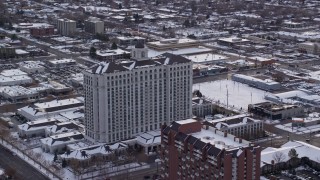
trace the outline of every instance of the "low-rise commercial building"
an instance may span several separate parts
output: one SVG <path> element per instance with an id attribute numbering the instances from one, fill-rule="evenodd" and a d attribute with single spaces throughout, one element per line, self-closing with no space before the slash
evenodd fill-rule
<path id="1" fill-rule="evenodd" d="M 145 154 L 149 155 L 152 154 L 156 154 L 156 153 L 160 148 L 161 139 L 161 135 L 160 131 L 151 131 L 140 134 L 136 138 L 136 144 L 140 146 L 144 149 Z"/>
<path id="2" fill-rule="evenodd" d="M 254 57 L 249 57 L 248 60 L 254 63 L 256 67 L 257 66 L 262 67 L 269 66 L 275 63 L 276 61 L 272 58 L 268 58 L 264 57 L 252 56 Z"/>
<path id="3" fill-rule="evenodd" d="M 207 115 L 211 115 L 213 112 L 213 106 L 212 102 L 211 102 L 207 100 L 203 97 L 195 97 L 193 98 L 192 99 L 192 111 L 194 116 L 201 117 L 203 118 L 204 117 Z"/>
<path id="4" fill-rule="evenodd" d="M 308 42 L 303 42 L 305 43 L 300 43 L 299 46 L 300 51 L 305 52 L 309 54 L 320 54 L 320 43 Z"/>
<path id="5" fill-rule="evenodd" d="M 113 62 L 115 62 L 120 59 L 129 59 L 131 54 L 130 52 L 119 49 L 114 49 L 116 50 L 97 50 L 96 53 L 96 58 L 102 61 Z"/>
<path id="6" fill-rule="evenodd" d="M 16 56 L 16 51 L 15 53 L 16 48 L 13 47 L 5 44 L 0 44 L 0 59 L 13 58 Z"/>
<path id="7" fill-rule="evenodd" d="M 76 65 L 76 61 L 73 59 L 59 59 L 57 60 L 53 60 L 47 61 L 47 65 L 52 68 L 61 68 L 69 66 L 73 66 Z"/>
<path id="8" fill-rule="evenodd" d="M 70 132 L 62 134 L 50 136 L 51 137 L 44 138 L 40 140 L 41 147 L 44 152 L 55 153 L 55 152 L 60 153 L 66 151 L 68 143 L 69 144 L 76 143 L 85 140 L 84 135 L 79 132 L 75 132 L 77 131 L 73 132 Z"/>
<path id="9" fill-rule="evenodd" d="M 45 129 L 45 135 L 46 137 L 51 136 L 58 134 L 67 133 L 65 132 L 80 131 L 84 130 L 78 125 L 73 122 L 60 122 L 62 123 L 57 123 L 51 126 L 47 126 Z"/>
<path id="10" fill-rule="evenodd" d="M 54 35 L 54 26 L 40 26 L 38 27 L 34 27 L 30 28 L 30 35 L 34 37 L 45 37 Z"/>
<path id="11" fill-rule="evenodd" d="M 292 120 L 292 126 L 297 127 L 305 127 L 312 126 L 320 124 L 320 114 L 316 112 L 314 112 L 310 114 L 306 117 L 293 117 Z"/>
<path id="12" fill-rule="evenodd" d="M 45 67 L 41 65 L 40 66 L 40 62 L 34 61 L 26 61 L 19 63 L 19 67 L 20 69 L 21 70 L 29 74 L 36 73 L 41 73 L 45 71 Z"/>
<path id="13" fill-rule="evenodd" d="M 272 91 L 281 89 L 282 88 L 281 84 L 277 82 L 270 79 L 261 79 L 251 76 L 249 76 L 241 74 L 233 74 L 231 77 L 233 81 L 236 81 L 242 83 L 247 84 L 256 88 L 268 91 Z"/>
<path id="14" fill-rule="evenodd" d="M 56 125 L 54 124 L 60 123 L 60 121 L 54 118 L 50 118 L 48 119 L 43 119 L 29 122 L 19 125 L 18 126 L 18 133 L 20 137 L 27 138 L 34 137 L 38 137 L 40 136 L 45 137 L 45 129 L 49 126 Z"/>
<path id="15" fill-rule="evenodd" d="M 46 117 L 59 114 L 60 113 L 72 110 L 78 110 L 78 109 L 83 107 L 84 103 L 81 101 L 77 99 L 73 98 L 69 99 L 59 100 L 54 100 L 49 102 L 37 103 L 18 109 L 16 114 L 25 119 L 29 121 L 33 121 L 37 119 Z"/>
<path id="16" fill-rule="evenodd" d="M 230 116 L 228 117 L 206 121 L 203 123 L 206 125 L 212 126 L 212 127 L 216 128 L 221 131 L 226 132 L 233 135 L 247 140 L 251 140 L 263 137 L 264 133 L 263 121 L 252 118 L 245 114 L 241 114 L 241 115 Z"/>
<path id="17" fill-rule="evenodd" d="M 234 37 L 230 37 L 228 38 L 222 38 L 218 39 L 218 44 L 220 45 L 232 47 L 232 46 L 241 45 L 248 44 L 250 41 L 247 39 L 240 38 Z"/>
<path id="18" fill-rule="evenodd" d="M 277 104 L 269 102 L 261 102 L 263 103 L 251 104 L 248 107 L 248 112 L 252 113 L 255 115 L 267 118 L 273 120 L 281 120 L 290 118 L 298 116 L 302 116 L 304 113 L 304 108 L 301 106 L 289 104 Z"/>
<path id="19" fill-rule="evenodd" d="M 199 46 L 199 42 L 196 40 L 188 39 L 184 38 L 186 39 L 165 39 L 158 41 L 152 42 L 148 42 L 147 45 L 150 48 L 158 50 L 163 50 L 176 49 L 180 48 L 195 47 Z"/>
<path id="20" fill-rule="evenodd" d="M 138 43 L 145 44 L 145 38 L 136 36 L 132 37 L 128 37 L 120 36 L 121 37 L 117 37 L 116 40 L 118 45 L 123 46 L 134 46 L 138 44 Z"/>
<path id="21" fill-rule="evenodd" d="M 0 95 L 5 98 L 11 101 L 12 102 L 21 102 L 30 100 L 34 100 L 39 98 L 39 94 L 37 91 L 20 86 L 1 86 L 0 89 Z"/>
<path id="22" fill-rule="evenodd" d="M 104 160 L 108 160 L 112 155 L 116 154 L 120 154 L 124 153 L 128 146 L 127 144 L 120 142 L 116 143 L 110 144 L 101 144 L 84 147 L 73 149 L 72 147 L 74 144 L 67 145 L 67 149 L 69 149 L 71 153 L 65 153 L 61 155 L 60 156 L 61 159 L 72 160 L 77 160 L 83 162 L 89 160 L 93 157 L 98 158 L 103 158 Z"/>
<path id="23" fill-rule="evenodd" d="M 9 70 L 3 70 L 0 74 L 0 85 L 3 86 L 12 86 L 17 85 L 28 84 L 33 82 L 33 79 L 27 75 L 28 74 L 18 69 L 11 69 Z"/>

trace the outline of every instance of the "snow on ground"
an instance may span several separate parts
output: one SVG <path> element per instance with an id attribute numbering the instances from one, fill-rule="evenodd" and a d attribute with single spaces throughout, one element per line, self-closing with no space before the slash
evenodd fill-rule
<path id="1" fill-rule="evenodd" d="M 154 57 L 164 53 L 170 53 L 178 55 L 182 55 L 198 53 L 204 53 L 212 51 L 211 49 L 200 46 L 198 47 L 185 48 L 177 49 L 171 49 L 162 51 L 158 51 L 153 49 L 148 49 L 148 56 L 150 57 Z"/>
<path id="2" fill-rule="evenodd" d="M 9 149 L 18 156 L 30 165 L 32 166 L 40 172 L 45 175 L 51 179 L 58 179 L 56 178 L 52 175 L 53 174 L 47 172 L 44 168 L 42 168 L 40 164 L 28 158 L 19 150 L 12 146 L 8 144 L 4 141 L 0 141 L 0 145 L 1 144 L 5 147 Z"/>
<path id="3" fill-rule="evenodd" d="M 269 179 L 263 176 L 260 176 L 260 180 L 269 180 Z"/>
<path id="4" fill-rule="evenodd" d="M 292 123 L 288 123 L 286 124 L 282 124 L 284 125 L 280 124 L 275 126 L 277 128 L 290 132 L 297 134 L 304 134 L 309 133 L 316 132 L 320 131 L 320 124 L 312 126 L 304 127 L 293 127 L 292 129 Z M 320 138 L 320 134 L 318 134 L 319 136 Z"/>
<path id="5" fill-rule="evenodd" d="M 315 137 L 320 137 L 320 134 L 316 134 Z"/>
<path id="6" fill-rule="evenodd" d="M 52 154 L 47 153 L 43 152 L 44 151 L 40 148 L 42 147 L 38 147 L 31 150 L 34 151 L 36 153 L 41 153 L 45 160 L 50 161 L 48 162 L 52 162 L 54 158 L 54 155 Z"/>
<path id="7" fill-rule="evenodd" d="M 269 124 L 278 124 L 281 122 L 278 120 L 265 120 L 264 123 Z"/>
<path id="8" fill-rule="evenodd" d="M 222 55 L 210 53 L 205 53 L 201 54 L 193 55 L 185 56 L 189 59 L 196 63 L 203 63 L 208 62 L 219 61 L 227 59 L 227 57 Z"/>
<path id="9" fill-rule="evenodd" d="M 0 168 L 0 176 L 4 174 L 4 170 Z"/>
<path id="10" fill-rule="evenodd" d="M 11 133 L 11 137 L 18 139 L 19 137 L 18 132 L 11 132 L 10 135 Z"/>
<path id="11" fill-rule="evenodd" d="M 227 88 L 228 90 L 228 96 L 229 106 L 234 106 L 237 108 L 247 109 L 249 104 L 254 103 L 258 103 L 266 101 L 265 99 L 264 101 L 264 96 L 266 92 L 262 90 L 250 87 L 248 85 L 229 80 L 220 80 L 216 81 L 208 82 L 196 84 L 193 85 L 193 90 L 199 90 L 199 88 L 202 94 L 210 99 L 218 101 L 218 99 L 220 103 L 227 104 Z"/>
<path id="12" fill-rule="evenodd" d="M 105 176 L 101 174 L 107 174 L 109 177 L 114 176 L 121 174 L 124 174 L 140 170 L 150 168 L 150 165 L 144 164 L 146 163 L 141 164 L 137 163 L 129 163 L 131 164 L 120 165 L 122 166 L 108 167 L 104 168 L 100 170 L 95 171 L 83 174 L 78 177 L 81 179 L 103 179 L 101 178 Z M 65 168 L 64 175 L 63 174 L 64 178 L 62 179 L 78 179 L 77 176 L 74 175 L 69 168 Z"/>

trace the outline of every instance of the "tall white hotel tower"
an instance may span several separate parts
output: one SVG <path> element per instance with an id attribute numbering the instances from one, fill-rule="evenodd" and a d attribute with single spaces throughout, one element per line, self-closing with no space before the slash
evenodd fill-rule
<path id="1" fill-rule="evenodd" d="M 85 118 L 86 134 L 87 138 L 93 141 L 111 143 L 131 138 L 143 132 L 161 129 L 160 125 L 165 123 L 169 124 L 173 121 L 187 119 L 192 117 L 192 62 L 182 56 L 166 53 L 151 59 L 147 57 L 148 51 L 143 44 L 137 44 L 132 51 L 132 60 L 119 63 L 101 63 L 96 65 L 84 72 L 85 106 Z"/>

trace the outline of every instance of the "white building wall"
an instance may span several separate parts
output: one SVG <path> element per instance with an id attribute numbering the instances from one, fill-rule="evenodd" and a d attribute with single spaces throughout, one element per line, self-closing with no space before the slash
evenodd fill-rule
<path id="1" fill-rule="evenodd" d="M 58 32 L 62 35 L 66 36 L 73 35 L 74 32 L 75 34 L 76 28 L 76 22 L 72 20 L 64 19 L 59 19 L 57 22 L 57 26 Z"/>
<path id="2" fill-rule="evenodd" d="M 156 130 L 160 129 L 160 124 L 166 123 L 170 124 L 172 121 L 186 119 L 192 117 L 192 64 L 190 63 L 177 64 L 169 66 L 159 66 L 129 70 L 121 72 L 100 74 L 91 74 L 85 71 L 84 78 L 85 97 L 86 103 L 85 107 L 86 111 L 85 118 L 86 134 L 90 140 L 109 143 L 131 138 L 145 131 Z"/>

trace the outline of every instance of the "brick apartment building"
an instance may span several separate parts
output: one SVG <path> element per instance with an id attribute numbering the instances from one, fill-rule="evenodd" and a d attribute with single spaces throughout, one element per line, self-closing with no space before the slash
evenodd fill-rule
<path id="1" fill-rule="evenodd" d="M 183 179 L 201 179 L 236 180 L 260 180 L 260 160 L 261 148 L 250 142 L 218 130 L 211 127 L 202 125 L 199 121 L 191 119 L 173 122 L 170 126 L 163 125 L 161 132 L 161 148 L 160 152 L 161 162 L 160 175 L 161 173 L 161 179 L 172 179 L 176 180 Z"/>
<path id="2" fill-rule="evenodd" d="M 36 37 L 50 36 L 54 35 L 54 26 L 46 26 L 42 27 L 38 27 L 30 28 L 30 35 Z"/>

